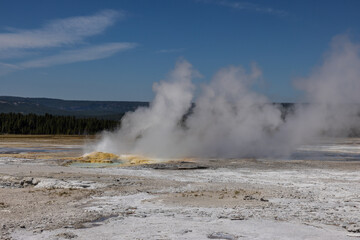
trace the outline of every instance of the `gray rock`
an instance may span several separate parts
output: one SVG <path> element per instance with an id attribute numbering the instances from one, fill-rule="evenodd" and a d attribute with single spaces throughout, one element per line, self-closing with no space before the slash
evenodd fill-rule
<path id="1" fill-rule="evenodd" d="M 24 179 L 23 177 L 23 182 L 28 184 L 32 184 L 33 178 L 31 177 L 25 177 Z"/>
<path id="2" fill-rule="evenodd" d="M 359 233 L 360 233 L 360 225 L 356 224 L 352 224 L 352 225 L 347 226 L 347 228 L 346 228 L 348 232 Z"/>
<path id="3" fill-rule="evenodd" d="M 36 185 L 41 181 L 38 179 L 34 178 L 32 181 L 32 185 Z"/>
<path id="4" fill-rule="evenodd" d="M 209 234 L 207 237 L 210 239 L 219 239 L 232 240 L 236 240 L 239 238 L 236 236 L 231 234 L 220 232 L 214 232 L 216 233 Z"/>
<path id="5" fill-rule="evenodd" d="M 193 231 L 189 229 L 185 229 L 185 230 L 180 231 L 180 234 L 184 235 L 185 234 Z"/>
<path id="6" fill-rule="evenodd" d="M 255 198 L 254 197 L 250 195 L 245 195 L 247 196 L 244 196 L 243 200 L 255 200 Z"/>
<path id="7" fill-rule="evenodd" d="M 68 239 L 72 239 L 77 237 L 77 235 L 71 232 L 63 232 L 65 233 L 60 233 L 56 235 L 56 237 L 61 238 Z"/>
<path id="8" fill-rule="evenodd" d="M 239 214 L 232 214 L 229 216 L 230 220 L 245 220 L 245 217 L 243 215 Z"/>

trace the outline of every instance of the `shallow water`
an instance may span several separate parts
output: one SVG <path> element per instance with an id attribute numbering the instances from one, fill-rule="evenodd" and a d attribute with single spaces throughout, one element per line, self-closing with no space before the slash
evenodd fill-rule
<path id="1" fill-rule="evenodd" d="M 360 154 L 350 153 L 331 152 L 321 151 L 299 151 L 299 150 L 290 155 L 289 159 L 292 160 L 317 160 L 336 161 L 360 161 Z"/>
<path id="2" fill-rule="evenodd" d="M 316 143 L 309 145 L 304 145 L 300 147 L 290 155 L 290 159 L 299 160 L 316 160 L 339 161 L 360 161 L 360 143 L 358 139 L 344 138 L 346 139 L 329 139 L 323 140 L 318 143 Z"/>
<path id="3" fill-rule="evenodd" d="M 63 148 L 56 149 L 38 148 L 16 148 L 4 147 L 0 147 L 0 154 L 25 154 L 33 152 L 36 153 L 54 153 L 61 152 L 78 150 L 79 149 Z"/>
<path id="4" fill-rule="evenodd" d="M 282 160 L 306 160 L 341 161 L 360 161 L 360 138 L 342 138 L 332 139 L 321 139 L 314 143 L 301 146 L 293 152 L 290 156 L 273 158 L 272 156 L 265 159 Z M 81 145 L 58 145 L 54 147 L 45 146 L 41 147 L 13 147 L 9 146 L 4 147 L 0 147 L 0 154 L 15 154 L 48 153 L 56 153 L 61 155 L 61 153 L 81 152 Z M 116 166 L 122 164 L 122 161 L 117 161 L 113 163 L 86 163 L 74 162 L 70 166 L 90 168 Z M 3 160 L 1 156 L 2 162 L 9 162 L 9 156 L 3 156 L 7 158 Z M 11 160 L 15 162 L 15 159 Z"/>

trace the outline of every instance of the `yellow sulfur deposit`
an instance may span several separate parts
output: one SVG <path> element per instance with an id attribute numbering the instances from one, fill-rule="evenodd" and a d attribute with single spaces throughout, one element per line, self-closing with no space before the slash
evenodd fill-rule
<path id="1" fill-rule="evenodd" d="M 127 154 L 117 155 L 112 153 L 100 152 L 93 152 L 84 155 L 76 159 L 73 159 L 73 163 L 82 163 L 89 164 L 94 163 L 95 168 L 97 163 L 102 165 L 99 167 L 123 167 L 141 165 L 147 164 L 162 163 L 166 163 L 189 162 L 193 162 L 193 158 L 178 158 L 180 159 L 172 158 L 174 159 L 157 158 L 140 155 Z"/>
<path id="2" fill-rule="evenodd" d="M 115 154 L 102 152 L 91 152 L 93 153 L 86 154 L 76 160 L 79 162 L 86 163 L 110 163 L 108 164 L 114 163 L 118 163 L 120 167 L 121 166 L 137 165 L 153 163 L 155 160 L 143 156 L 137 155 L 120 155 L 120 156 Z"/>
<path id="3" fill-rule="evenodd" d="M 111 153 L 97 152 L 94 152 L 87 154 L 82 157 L 81 161 L 89 163 L 112 163 L 115 161 L 120 160 L 119 156 L 116 155 Z"/>

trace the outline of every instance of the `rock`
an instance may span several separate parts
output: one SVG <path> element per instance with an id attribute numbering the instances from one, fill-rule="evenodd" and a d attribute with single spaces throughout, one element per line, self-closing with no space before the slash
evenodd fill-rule
<path id="1" fill-rule="evenodd" d="M 38 234 L 43 232 L 45 230 L 41 229 L 36 229 L 32 231 L 34 232 L 32 233 Z"/>
<path id="2" fill-rule="evenodd" d="M 35 177 L 32 181 L 32 185 L 34 185 L 34 186 L 38 184 L 40 181 L 39 179 L 35 179 Z"/>
<path id="3" fill-rule="evenodd" d="M 56 237 L 67 239 L 72 239 L 77 237 L 77 235 L 71 232 L 66 232 L 58 234 L 57 233 Z"/>
<path id="4" fill-rule="evenodd" d="M 30 185 L 34 185 L 32 184 L 33 178 L 31 177 L 27 177 L 23 178 L 20 182 L 20 185 L 26 187 Z"/>
<path id="5" fill-rule="evenodd" d="M 192 230 L 188 229 L 184 229 L 186 230 L 183 230 L 179 233 L 183 235 L 187 233 L 192 232 Z"/>
<path id="6" fill-rule="evenodd" d="M 346 227 L 346 228 L 348 232 L 359 233 L 360 233 L 360 225 L 356 224 L 353 224 Z"/>
<path id="7" fill-rule="evenodd" d="M 3 202 L 0 202 L 0 209 L 3 209 L 8 207 L 8 205 Z"/>
<path id="8" fill-rule="evenodd" d="M 233 214 L 229 216 L 230 218 L 230 220 L 245 220 L 245 217 L 240 214 Z"/>
<path id="9" fill-rule="evenodd" d="M 221 239 L 232 240 L 236 240 L 239 238 L 236 236 L 231 234 L 220 232 L 214 232 L 216 233 L 209 234 L 207 237 L 210 239 Z"/>
<path id="10" fill-rule="evenodd" d="M 24 183 L 31 184 L 32 184 L 33 178 L 31 177 L 26 177 L 24 178 L 23 179 Z"/>
<path id="11" fill-rule="evenodd" d="M 245 195 L 247 196 L 244 196 L 243 200 L 255 200 L 255 198 L 254 197 L 250 195 Z"/>

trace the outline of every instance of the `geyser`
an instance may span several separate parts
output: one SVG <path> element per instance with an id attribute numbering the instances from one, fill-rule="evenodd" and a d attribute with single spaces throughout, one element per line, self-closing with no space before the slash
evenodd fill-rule
<path id="1" fill-rule="evenodd" d="M 262 75 L 261 70 L 254 63 L 249 72 L 240 66 L 231 66 L 220 70 L 208 85 L 203 85 L 198 96 L 194 97 L 195 87 L 192 82 L 193 78 L 200 75 L 187 60 L 179 60 L 167 80 L 154 84 L 155 97 L 148 108 L 142 107 L 133 112 L 127 113 L 122 120 L 121 128 L 114 132 L 103 133 L 99 142 L 89 148 L 93 151 L 109 152 L 116 154 L 136 154 L 154 157 L 246 157 L 275 156 L 288 154 L 301 144 L 306 143 L 326 132 L 336 135 L 343 133 L 356 126 L 359 121 L 357 107 L 360 102 L 360 67 L 359 44 L 351 42 L 347 36 L 337 36 L 333 40 L 329 51 L 326 55 L 321 66 L 317 67 L 309 77 L 296 81 L 296 86 L 305 92 L 306 97 L 304 100 L 310 104 L 296 106 L 293 113 L 284 120 L 281 115 L 280 106 L 272 104 L 266 97 L 252 90 L 252 86 Z"/>

